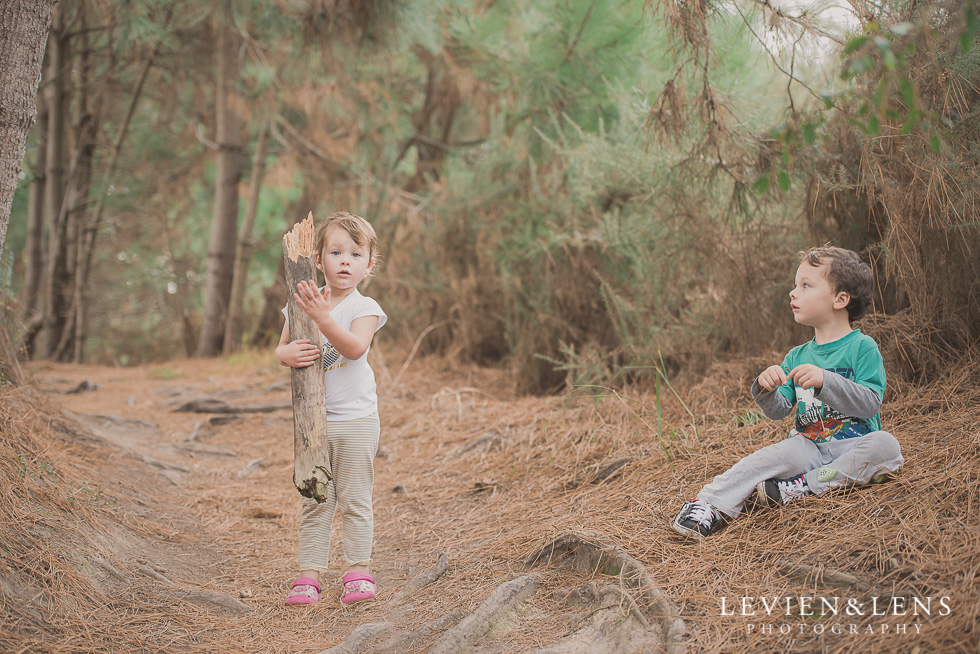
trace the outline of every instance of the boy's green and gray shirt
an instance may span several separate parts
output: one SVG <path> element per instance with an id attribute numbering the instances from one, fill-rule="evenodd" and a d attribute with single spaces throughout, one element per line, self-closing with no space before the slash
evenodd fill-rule
<path id="1" fill-rule="evenodd" d="M 793 348 L 780 364 L 785 374 L 800 364 L 813 364 L 825 370 L 822 389 L 802 389 L 790 378 L 786 384 L 771 392 L 762 390 L 756 378 L 751 390 L 752 395 L 767 417 L 775 419 L 786 417 L 796 407 L 795 426 L 788 436 L 801 435 L 816 442 L 857 437 L 881 429 L 879 412 L 886 385 L 886 377 L 882 358 L 876 342 L 856 329 L 832 343 L 818 344 L 813 340 Z"/>

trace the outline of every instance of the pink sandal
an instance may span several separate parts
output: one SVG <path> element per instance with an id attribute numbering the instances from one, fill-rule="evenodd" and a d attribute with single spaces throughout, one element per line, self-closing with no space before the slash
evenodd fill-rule
<path id="1" fill-rule="evenodd" d="M 374 579 L 368 574 L 357 572 L 349 572 L 342 578 L 343 590 L 341 600 L 343 604 L 350 604 L 374 598 L 376 594 L 376 584 Z"/>
<path id="2" fill-rule="evenodd" d="M 320 586 L 316 579 L 301 577 L 294 581 L 286 600 L 286 604 L 291 605 L 310 604 L 314 604 L 318 602 L 320 598 Z"/>

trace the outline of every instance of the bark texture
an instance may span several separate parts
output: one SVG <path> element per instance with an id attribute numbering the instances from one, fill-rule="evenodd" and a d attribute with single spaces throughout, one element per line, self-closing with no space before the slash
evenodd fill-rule
<path id="1" fill-rule="evenodd" d="M 22 315 L 26 324 L 36 323 L 36 326 L 28 327 L 28 332 L 24 338 L 24 347 L 29 356 L 33 351 L 34 337 L 40 325 L 40 318 L 43 308 L 41 302 L 41 293 L 43 274 L 45 237 L 44 232 L 44 210 L 47 125 L 47 110 L 41 93 L 37 95 L 37 114 L 35 138 L 36 145 L 33 162 L 31 166 L 32 178 L 29 197 L 27 237 L 24 255 L 25 267 L 24 297 Z"/>
<path id="2" fill-rule="evenodd" d="M 44 302 L 41 353 L 45 358 L 53 356 L 65 327 L 68 298 L 70 292 L 67 249 L 67 212 L 63 212 L 65 191 L 65 164 L 67 157 L 66 137 L 68 105 L 67 80 L 70 75 L 70 39 L 65 28 L 64 7 L 59 7 L 54 10 L 47 48 L 46 89 L 48 116 L 48 126 L 46 144 L 46 185 L 45 211 L 48 235 L 47 254 L 44 273 Z"/>
<path id="3" fill-rule="evenodd" d="M 323 502 L 326 498 L 327 484 L 332 476 L 328 450 L 324 376 L 322 363 L 302 368 L 293 368 L 291 372 L 291 385 L 294 426 L 294 482 L 301 495 Z M 308 218 L 294 226 L 283 238 L 287 289 L 295 289 L 298 281 L 314 279 L 315 268 L 313 256 L 314 230 L 312 211 Z M 309 339 L 311 343 L 321 344 L 322 338 L 316 323 L 298 306 L 291 291 L 288 295 L 289 340 Z"/>
<path id="4" fill-rule="evenodd" d="M 232 29 L 230 7 L 226 5 L 223 22 L 217 26 L 216 50 L 218 69 L 215 107 L 217 144 L 215 193 L 212 226 L 209 246 L 204 318 L 197 352 L 198 356 L 214 356 L 221 353 L 232 287 L 235 255 L 239 200 L 238 187 L 242 174 L 242 143 L 238 91 L 240 69 L 238 60 L 241 38 Z"/>
<path id="5" fill-rule="evenodd" d="M 14 195 L 26 147 L 28 134 L 35 117 L 35 97 L 39 83 L 46 40 L 55 4 L 54 0 L 6 0 L 0 4 L 0 146 L 0 239 L 0 254 L 2 254 Z"/>
<path id="6" fill-rule="evenodd" d="M 265 169 L 265 161 L 268 150 L 269 138 L 269 128 L 263 125 L 258 137 L 251 170 L 248 202 L 236 249 L 232 289 L 223 345 L 223 354 L 229 354 L 240 349 L 244 322 L 243 314 L 245 289 L 252 250 L 252 236 Z"/>

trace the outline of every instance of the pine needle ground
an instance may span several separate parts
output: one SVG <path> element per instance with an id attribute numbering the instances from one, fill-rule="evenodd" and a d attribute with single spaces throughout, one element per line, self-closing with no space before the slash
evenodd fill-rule
<path id="1" fill-rule="evenodd" d="M 686 620 L 688 651 L 977 652 L 980 585 L 980 392 L 975 379 L 980 363 L 968 358 L 931 386 L 896 385 L 887 395 L 882 420 L 901 442 L 907 465 L 887 483 L 811 498 L 774 511 L 746 515 L 703 542 L 681 538 L 669 526 L 681 503 L 739 457 L 784 436 L 789 424 L 760 420 L 747 389 L 768 358 L 716 364 L 699 384 L 677 384 L 677 394 L 581 387 L 555 397 L 517 397 L 505 372 L 452 366 L 448 360 L 418 358 L 396 378 L 380 356 L 375 364 L 382 393 L 382 449 L 376 462 L 374 571 L 381 591 L 377 601 L 346 609 L 339 605 L 339 574 L 325 575 L 322 603 L 302 611 L 282 604 L 294 572 L 298 500 L 291 483 L 292 421 L 289 410 L 242 414 L 231 421 L 173 410 L 187 397 L 217 397 L 236 405 L 288 403 L 288 374 L 256 355 L 227 361 L 188 361 L 126 369 L 40 364 L 28 369 L 37 386 L 0 388 L 0 518 L 0 649 L 16 652 L 320 652 L 338 643 L 359 625 L 392 617 L 391 598 L 404 583 L 448 553 L 450 568 L 400 615 L 404 627 L 419 627 L 453 611 L 470 612 L 501 582 L 527 572 L 527 554 L 569 530 L 612 540 L 643 563 Z M 497 644 L 508 652 L 533 652 L 567 632 L 569 624 L 534 618 L 552 613 L 553 594 L 537 593 L 532 612 Z M 851 599 L 865 607 L 864 615 L 802 616 L 796 610 L 804 597 Z M 194 600 L 191 589 L 225 595 L 252 608 L 247 614 Z M 893 597 L 906 597 L 905 615 L 870 615 L 872 597 L 882 605 Z M 548 588 L 575 583 L 575 575 L 556 567 Z M 932 598 L 931 615 L 912 615 L 912 598 Z M 782 608 L 766 617 L 757 598 L 780 598 Z M 630 461 L 601 480 L 602 462 L 625 458 Z M 338 519 L 332 557 L 338 571 L 342 559 Z M 755 597 L 754 616 L 744 614 L 738 601 Z M 99 388 L 68 395 L 82 379 Z M 414 645 L 422 652 L 439 636 L 438 632 Z"/>

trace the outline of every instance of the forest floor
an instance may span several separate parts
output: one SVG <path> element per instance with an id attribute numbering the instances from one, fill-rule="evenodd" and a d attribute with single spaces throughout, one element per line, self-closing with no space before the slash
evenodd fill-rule
<path id="1" fill-rule="evenodd" d="M 406 368 L 373 352 L 381 397 L 382 439 L 376 463 L 374 573 L 380 591 L 376 600 L 344 608 L 339 601 L 342 534 L 336 519 L 331 564 L 319 605 L 288 608 L 283 601 L 295 570 L 299 497 L 292 483 L 293 433 L 288 370 L 275 366 L 268 352 L 122 368 L 35 363 L 24 369 L 24 383 L 0 385 L 0 652 L 701 652 L 980 652 L 980 394 L 975 365 L 926 387 L 890 387 L 882 419 L 900 440 L 907 465 L 887 483 L 810 498 L 774 511 L 747 514 L 704 541 L 681 538 L 669 526 L 681 504 L 737 458 L 783 436 L 790 424 L 762 419 L 748 396 L 750 381 L 769 361 L 763 358 L 716 365 L 701 383 L 639 392 L 584 387 L 554 397 L 517 397 L 505 372 L 454 366 L 442 359 L 416 359 Z M 180 410 L 195 401 L 204 411 Z"/>

